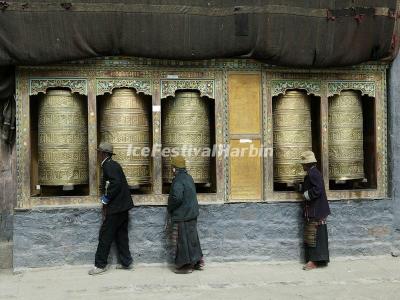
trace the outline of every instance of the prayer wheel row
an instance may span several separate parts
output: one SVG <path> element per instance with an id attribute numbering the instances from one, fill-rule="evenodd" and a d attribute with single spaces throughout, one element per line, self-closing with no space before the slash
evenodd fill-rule
<path id="1" fill-rule="evenodd" d="M 300 154 L 305 151 L 312 149 L 311 107 L 311 98 L 302 92 L 297 90 L 290 90 L 278 97 L 273 103 L 273 113 L 274 163 L 274 182 L 291 185 L 296 181 L 301 181 L 305 175 L 299 162 Z M 338 182 L 351 180 L 364 179 L 363 127 L 363 116 L 361 96 L 358 91 L 343 91 L 329 100 L 328 124 L 329 160 L 329 179 Z"/>
<path id="2" fill-rule="evenodd" d="M 88 183 L 87 120 L 86 105 L 83 99 L 67 90 L 49 90 L 40 100 L 38 123 L 38 151 L 39 185 L 75 185 Z M 149 184 L 151 180 L 151 160 L 149 155 L 142 155 L 141 149 L 151 145 L 150 107 L 148 101 L 130 88 L 115 89 L 111 95 L 105 97 L 100 112 L 100 137 L 102 141 L 110 142 L 114 147 L 114 151 L 125 172 L 129 184 L 134 186 Z M 210 156 L 202 156 L 202 149 L 211 148 L 210 123 L 210 107 L 208 102 L 200 97 L 200 93 L 193 91 L 177 91 L 175 97 L 170 97 L 163 101 L 162 118 L 162 145 L 186 156 L 187 168 L 196 183 L 210 183 Z M 300 153 L 312 149 L 311 100 L 306 93 L 296 90 L 290 90 L 273 101 L 274 181 L 290 185 L 295 181 L 302 180 L 305 175 L 299 162 Z M 329 100 L 328 122 L 329 162 L 329 180 L 343 181 L 364 178 L 363 125 L 362 103 L 360 93 L 353 91 L 345 91 Z M 171 182 L 173 177 L 169 158 L 163 158 L 163 182 Z"/>
<path id="3" fill-rule="evenodd" d="M 39 185 L 75 185 L 88 183 L 87 119 L 85 101 L 69 91 L 60 90 L 50 90 L 40 99 L 38 132 L 39 136 Z M 133 186 L 149 184 L 151 180 L 151 160 L 149 155 L 143 155 L 142 148 L 151 146 L 150 111 L 149 102 L 133 90 L 126 88 L 114 89 L 112 94 L 104 97 L 99 115 L 100 125 L 99 131 L 101 140 L 110 143 L 114 146 L 114 152 L 124 171 L 129 185 Z M 196 150 L 206 147 L 210 148 L 210 112 L 209 103 L 200 97 L 199 92 L 177 92 L 175 98 L 167 99 L 162 119 L 162 130 L 163 147 L 169 147 L 186 156 L 188 170 L 196 183 L 209 183 L 210 169 L 210 157 L 201 155 Z M 163 158 L 163 182 L 172 182 L 172 176 L 169 158 Z M 185 154 L 185 149 L 194 151 Z"/>

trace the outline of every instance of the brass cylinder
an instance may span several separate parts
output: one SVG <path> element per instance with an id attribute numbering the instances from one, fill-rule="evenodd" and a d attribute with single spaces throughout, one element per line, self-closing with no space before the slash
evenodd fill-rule
<path id="1" fill-rule="evenodd" d="M 150 167 L 150 153 L 146 153 L 143 148 L 150 148 L 150 112 L 145 98 L 137 94 L 134 90 L 127 88 L 114 89 L 112 95 L 107 96 L 104 100 L 100 122 L 100 132 L 102 141 L 111 143 L 114 148 L 114 152 L 125 173 L 129 185 L 133 186 L 142 185 L 150 183 L 151 172 Z"/>
<path id="2" fill-rule="evenodd" d="M 300 157 L 302 152 L 312 149 L 311 113 L 310 110 L 310 99 L 305 93 L 295 90 L 291 90 L 280 96 L 273 102 L 273 126 L 274 162 L 274 182 L 281 183 L 292 184 L 296 180 L 300 181 L 304 179 L 305 174 L 300 163 Z"/>
<path id="3" fill-rule="evenodd" d="M 329 102 L 329 110 L 328 114 L 329 118 L 328 128 L 329 132 L 328 136 L 329 148 L 329 180 L 342 181 L 364 178 L 364 165 L 363 142 L 363 117 L 361 97 L 357 91 L 348 91 L 342 91 L 340 95 L 334 96 Z"/>
<path id="4" fill-rule="evenodd" d="M 176 92 L 175 98 L 164 100 L 162 123 L 162 142 L 164 148 L 174 148 L 184 156 L 186 160 L 186 168 L 193 178 L 195 183 L 210 183 L 210 157 L 202 155 L 195 150 L 210 148 L 210 109 L 208 101 L 201 98 L 199 92 L 185 91 Z M 163 157 L 163 182 L 171 182 L 173 178 L 171 168 L 169 157 Z"/>
<path id="5" fill-rule="evenodd" d="M 81 98 L 67 90 L 50 90 L 40 99 L 38 117 L 38 156 L 39 178 L 39 184 L 51 186 L 88 184 L 88 178 L 87 121 L 87 114 L 86 103 Z"/>

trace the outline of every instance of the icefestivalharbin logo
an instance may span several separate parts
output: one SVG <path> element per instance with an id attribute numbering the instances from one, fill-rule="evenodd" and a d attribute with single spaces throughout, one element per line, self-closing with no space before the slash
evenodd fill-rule
<path id="1" fill-rule="evenodd" d="M 274 149 L 266 147 L 256 147 L 251 143 L 250 143 L 242 147 L 232 147 L 227 144 L 214 144 L 212 148 L 208 147 L 195 147 L 191 145 L 185 145 L 178 147 L 163 147 L 159 144 L 157 144 L 152 147 L 138 147 L 130 144 L 127 149 L 126 155 L 136 157 L 147 157 L 149 156 L 154 157 L 160 154 L 163 157 L 168 157 L 182 155 L 186 157 L 190 156 L 203 157 L 221 157 L 219 156 L 228 157 L 265 157 L 269 156 L 272 157 Z"/>

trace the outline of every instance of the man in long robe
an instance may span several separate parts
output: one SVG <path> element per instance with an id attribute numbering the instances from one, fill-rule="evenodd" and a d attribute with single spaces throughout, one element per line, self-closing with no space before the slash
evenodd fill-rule
<path id="1" fill-rule="evenodd" d="M 204 267 L 203 256 L 197 230 L 197 218 L 199 214 L 199 209 L 196 192 L 195 184 L 191 176 L 187 171 L 184 157 L 179 155 L 171 158 L 172 171 L 174 174 L 174 178 L 172 182 L 169 196 L 167 209 L 171 219 L 173 227 L 176 232 L 174 234 L 176 239 L 175 260 L 175 264 L 176 268 L 175 273 L 182 274 L 190 273 L 194 270 L 200 270 Z"/>

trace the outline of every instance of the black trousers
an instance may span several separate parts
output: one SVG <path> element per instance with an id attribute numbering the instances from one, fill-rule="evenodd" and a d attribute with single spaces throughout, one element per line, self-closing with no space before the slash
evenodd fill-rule
<path id="1" fill-rule="evenodd" d="M 128 226 L 129 216 L 128 210 L 124 212 L 118 213 L 110 215 L 107 215 L 101 226 L 99 234 L 99 241 L 95 257 L 95 266 L 99 268 L 105 268 L 107 264 L 107 261 L 111 247 L 113 241 L 115 241 L 117 246 L 118 254 L 118 258 L 120 263 L 125 266 L 129 266 L 133 260 L 129 248 Z"/>

